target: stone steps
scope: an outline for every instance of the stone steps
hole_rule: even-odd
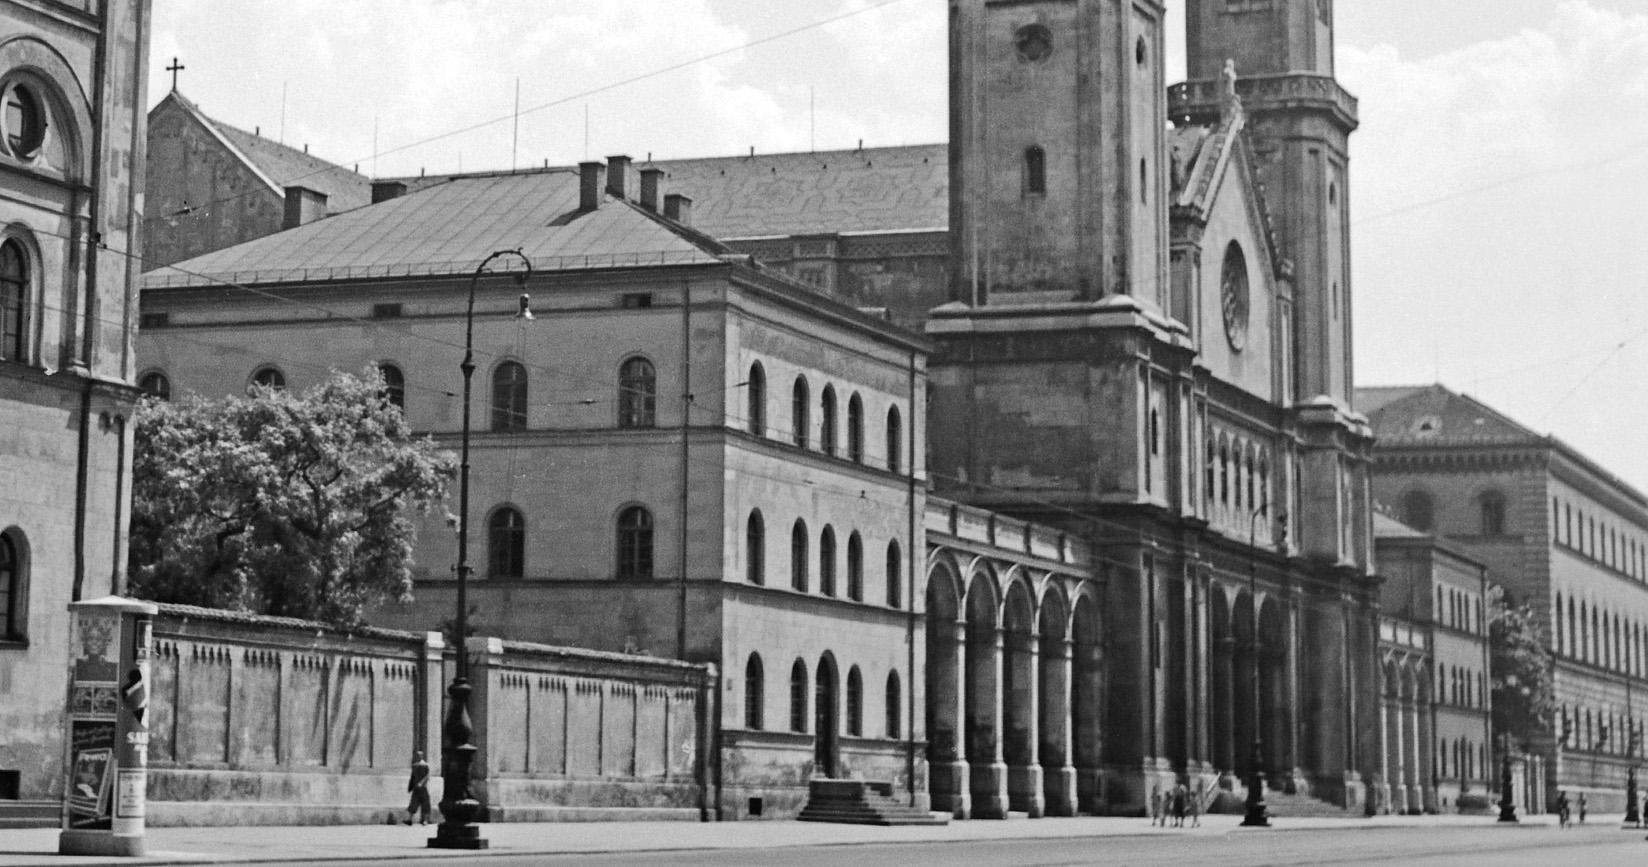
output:
[[[892,783],[874,781],[816,779],[809,782],[809,799],[796,819],[802,821],[889,826],[916,825],[942,825],[948,823],[949,817],[918,809],[894,799]]]
[[[1283,792],[1271,790],[1264,793],[1268,812],[1272,816],[1280,818],[1344,818],[1354,815],[1341,806],[1305,795],[1297,794],[1290,795]]]
[[[61,823],[61,804],[56,801],[0,801],[0,830],[13,829],[55,827]]]

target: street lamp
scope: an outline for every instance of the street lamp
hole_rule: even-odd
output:
[[[1241,825],[1245,827],[1270,827],[1263,791],[1264,787],[1261,718],[1261,686],[1258,605],[1256,590],[1257,560],[1256,541],[1256,527],[1258,519],[1269,512],[1268,500],[1253,510],[1250,516],[1249,563],[1250,633],[1252,662],[1252,711],[1253,741],[1250,762],[1250,771],[1244,815]],[[1277,525],[1280,532],[1275,535],[1278,551],[1285,554],[1286,512],[1278,512]]]
[[[472,742],[473,730],[467,704],[472,689],[468,679],[467,622],[468,536],[472,375],[475,369],[473,354],[473,329],[475,300],[479,279],[493,260],[507,255],[520,259],[526,269],[513,275],[517,285],[524,286],[533,271],[531,262],[519,248],[492,252],[478,265],[469,283],[465,331],[465,353],[460,368],[463,378],[463,390],[459,492],[456,637],[457,651],[456,673],[448,689],[449,707],[442,731],[442,762],[443,796],[439,806],[443,819],[427,847],[476,850],[490,847],[476,823],[486,808],[471,790],[471,768],[477,748]],[[519,300],[518,318],[530,319],[529,296],[523,293]]]
[[[1500,735],[1502,750],[1502,759],[1500,773],[1501,798],[1499,804],[1498,822],[1509,823],[1518,823],[1518,819],[1512,794],[1513,781],[1511,751],[1512,743],[1509,733]]]

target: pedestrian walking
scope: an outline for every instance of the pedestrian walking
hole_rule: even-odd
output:
[[[1162,824],[1164,818],[1163,813],[1163,799],[1159,784],[1153,787],[1150,799],[1150,806],[1152,826],[1155,827]]]
[[[1203,782],[1198,779],[1196,790],[1188,799],[1188,807],[1192,828],[1200,828],[1200,818],[1202,807],[1202,801],[1205,791]]]
[[[1582,791],[1578,796],[1578,818],[1579,824],[1583,825],[1586,821],[1587,809],[1587,804],[1585,795]]]
[[[1569,802],[1565,791],[1559,790],[1554,804],[1556,808],[1559,820],[1559,828],[1564,829],[1569,828],[1570,814]]]
[[[1187,809],[1188,790],[1183,783],[1179,783],[1174,786],[1171,796],[1171,804],[1173,819],[1173,826],[1177,828],[1183,828]]]
[[[431,804],[427,784],[430,773],[430,767],[422,751],[415,751],[411,766],[408,787],[409,796],[407,825],[412,825],[414,816],[421,813],[420,826],[429,824],[431,812]]]

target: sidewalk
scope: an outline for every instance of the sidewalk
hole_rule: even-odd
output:
[[[1240,829],[1238,815],[1205,815],[1201,829],[1156,829],[1144,818],[1060,818],[954,822],[947,826],[889,828],[780,821],[753,821],[718,823],[644,822],[488,824],[483,829],[493,848],[477,854],[425,848],[435,826],[265,826],[150,829],[147,858],[68,857],[56,855],[58,832],[55,828],[0,831],[0,865],[80,865],[233,864],[281,861],[448,857],[458,854],[484,855],[561,854],[764,848],[774,847],[1090,837],[1260,834],[1348,828],[1485,827],[1496,824],[1491,816],[1389,816],[1370,818],[1277,818],[1272,829]],[[1555,817],[1538,816],[1522,821],[1521,826],[1555,826]]]

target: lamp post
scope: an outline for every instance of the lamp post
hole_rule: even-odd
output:
[[[468,679],[467,622],[468,539],[472,375],[475,368],[473,353],[473,329],[475,300],[479,279],[493,260],[505,256],[519,257],[526,270],[513,274],[518,285],[524,285],[532,272],[532,264],[519,248],[492,252],[477,266],[469,285],[465,324],[465,352],[460,368],[463,384],[459,495],[456,624],[457,664],[454,678],[448,688],[449,706],[442,730],[442,762],[443,796],[439,806],[443,818],[427,847],[476,850],[490,847],[476,823],[485,812],[485,806],[471,790],[471,767],[478,748],[472,743],[473,731],[467,703],[472,690]],[[531,319],[527,294],[520,295],[518,317]]]
[[[1512,794],[1513,784],[1511,753],[1512,740],[1508,734],[1502,734],[1500,738],[1502,749],[1502,759],[1500,773],[1501,798],[1498,805],[1499,809],[1498,822],[1507,823],[1519,823]]]
[[[1256,591],[1257,559],[1256,542],[1256,527],[1258,519],[1269,512],[1268,501],[1253,510],[1250,516],[1249,576],[1250,632],[1252,663],[1252,712],[1253,738],[1247,796],[1242,827],[1269,827],[1270,823],[1263,792],[1264,787],[1262,739],[1260,652],[1258,606]],[[1279,550],[1285,551],[1285,535],[1277,540]],[[1285,526],[1285,513],[1278,515],[1278,526]]]

